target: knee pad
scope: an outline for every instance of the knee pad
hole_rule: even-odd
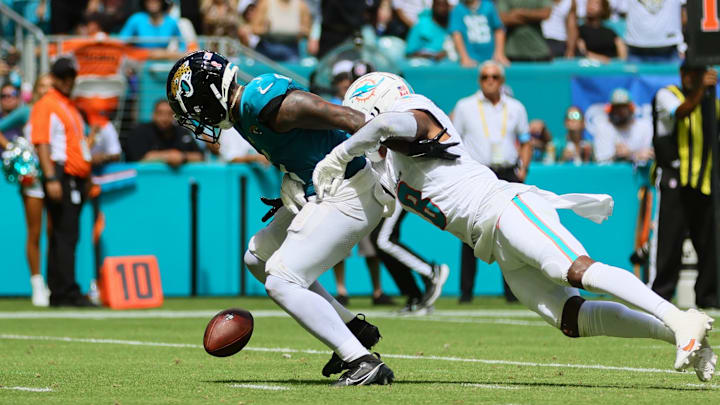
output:
[[[264,284],[267,276],[265,270],[265,262],[261,260],[256,256],[249,250],[247,250],[244,255],[244,261],[253,276],[259,281]]]
[[[567,300],[563,308],[560,328],[563,334],[569,337],[575,338],[580,337],[580,333],[578,323],[578,317],[580,308],[586,300],[579,296],[573,296]]]

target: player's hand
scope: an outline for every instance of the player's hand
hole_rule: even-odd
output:
[[[57,202],[61,201],[62,197],[62,186],[59,180],[54,180],[46,182],[45,186],[48,197],[52,200]]]
[[[343,181],[347,163],[353,158],[345,151],[343,143],[337,146],[316,165],[313,174],[313,182],[318,199],[322,200],[326,196],[331,196],[335,195]]]
[[[282,180],[281,189],[281,200],[283,205],[293,214],[297,214],[307,202],[302,181],[292,179],[291,174],[285,173]]]
[[[717,71],[715,69],[711,68],[710,67],[703,75],[702,82],[704,87],[712,87],[717,85],[718,75]]]
[[[407,149],[407,155],[411,157],[420,157],[437,158],[447,160],[454,160],[460,157],[459,155],[446,151],[451,147],[460,144],[457,142],[441,143],[440,140],[447,130],[445,127],[441,132],[431,139],[422,139],[416,140],[410,143]]]
[[[283,206],[283,201],[280,199],[271,199],[260,196],[261,202],[271,207],[267,213],[261,218],[262,222],[266,222],[269,219],[274,216],[277,211]]]

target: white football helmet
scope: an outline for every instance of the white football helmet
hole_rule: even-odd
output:
[[[373,72],[364,75],[357,79],[348,89],[343,100],[343,105],[365,113],[366,120],[369,120],[378,115],[389,110],[395,103],[400,98],[414,93],[412,87],[403,79],[397,75],[385,72]]]

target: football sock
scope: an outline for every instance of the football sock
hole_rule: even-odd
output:
[[[657,318],[642,312],[633,310],[620,303],[605,301],[586,301],[581,306],[578,315],[578,325],[580,336],[584,337],[595,336],[607,336],[629,338],[652,338],[674,344],[675,340],[673,332]]]
[[[349,362],[370,353],[357,339],[348,328],[329,302],[319,295],[299,285],[269,274],[264,285],[270,297],[302,326],[338,354],[343,361]]]
[[[309,289],[319,295],[323,298],[330,303],[333,308],[344,322],[347,323],[355,318],[356,314],[350,311],[339,303],[332,295],[330,295],[318,281],[316,281],[308,287]]]
[[[655,293],[631,273],[625,270],[599,262],[595,262],[587,268],[582,278],[582,283],[584,290],[608,293],[644,310],[662,321],[672,329],[672,320],[682,313],[678,308]]]

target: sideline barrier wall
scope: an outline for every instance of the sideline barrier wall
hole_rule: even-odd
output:
[[[105,193],[101,197],[101,208],[106,218],[106,226],[102,238],[102,251],[105,256],[143,255],[150,254],[157,256],[165,296],[188,296],[190,292],[190,203],[189,194],[191,179],[199,185],[198,240],[198,295],[235,295],[239,294],[240,238],[239,218],[240,208],[240,176],[247,177],[247,235],[251,236],[264,226],[260,219],[268,208],[259,201],[260,196],[275,197],[279,195],[280,175],[276,170],[254,165],[228,165],[220,163],[188,164],[176,171],[161,163],[133,164],[139,173],[134,187]],[[611,194],[615,200],[615,213],[606,223],[598,225],[562,209],[560,215],[563,222],[585,246],[593,258],[628,269],[638,203],[636,193],[642,179],[627,163],[605,166],[533,165],[527,182],[557,193],[578,192]],[[0,296],[30,295],[29,273],[25,258],[25,224],[20,195],[17,186],[0,179],[0,221],[3,230],[0,234],[0,244],[3,248],[1,271],[4,281],[0,286]],[[459,291],[460,242],[453,236],[436,228],[416,215],[409,215],[402,228],[402,241],[420,252],[428,259],[449,264],[451,269],[450,277],[443,291],[444,295],[457,295]],[[92,239],[92,209],[87,203],[82,212],[80,241],[77,252],[77,279],[85,292],[94,274]],[[371,294],[370,278],[363,259],[354,252],[347,261],[347,286],[351,294]],[[479,263],[475,294],[496,295],[501,293],[502,285],[497,265],[489,266]],[[247,272],[247,295],[265,295],[264,287]],[[382,276],[383,288],[394,295],[398,290],[385,270]],[[335,292],[332,272],[327,272],[319,279],[329,291]],[[43,274],[45,262],[45,239],[43,235],[42,250]]]

